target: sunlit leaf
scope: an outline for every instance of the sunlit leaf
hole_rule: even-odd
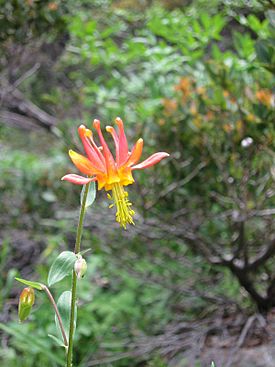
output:
[[[31,287],[36,289],[41,290],[43,289],[42,284],[38,282],[30,281],[24,279],[18,278],[16,277],[15,279],[20,282]]]
[[[60,281],[65,277],[71,274],[72,269],[73,271],[74,264],[76,260],[76,256],[73,252],[69,251],[64,251],[56,258],[50,269],[48,276],[48,285],[51,286]]]

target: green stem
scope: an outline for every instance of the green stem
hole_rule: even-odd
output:
[[[72,367],[73,355],[73,337],[74,331],[75,315],[76,295],[77,281],[77,277],[75,271],[73,271],[72,276],[71,300],[70,317],[69,341],[68,344],[67,358],[66,367]],[[80,247],[83,228],[84,217],[85,217],[86,204],[90,183],[88,183],[85,188],[82,200],[76,237],[75,247],[74,251],[76,254],[80,252]]]

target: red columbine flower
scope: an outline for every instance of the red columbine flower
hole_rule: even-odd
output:
[[[97,146],[93,138],[92,131],[81,125],[78,130],[87,157],[84,156],[72,150],[68,151],[73,163],[81,172],[89,177],[84,177],[74,174],[65,175],[62,179],[79,185],[83,185],[93,181],[97,181],[99,190],[105,188],[106,192],[112,190],[112,194],[107,194],[108,198],[114,202],[109,207],[116,206],[117,211],[116,215],[116,219],[124,229],[127,224],[134,224],[133,219],[134,212],[131,208],[131,204],[128,199],[128,194],[124,189],[124,187],[134,182],[132,171],[149,167],[154,165],[164,158],[170,155],[164,152],[159,152],[152,155],[144,161],[138,164],[137,163],[141,157],[143,145],[143,139],[139,139],[129,153],[127,139],[125,135],[123,123],[120,118],[116,118],[116,123],[118,127],[119,133],[111,126],[107,126],[106,129],[112,136],[114,141],[116,154],[115,160],[103,136],[100,126],[100,121],[95,119],[93,125],[96,130],[100,140],[101,146]]]

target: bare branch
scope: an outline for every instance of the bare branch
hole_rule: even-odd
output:
[[[146,207],[147,210],[155,206],[158,201],[177,189],[178,189],[183,186],[190,182],[199,172],[202,169],[206,166],[206,162],[202,162],[196,166],[194,170],[187,175],[184,179],[171,183],[166,189],[161,192],[160,193],[155,201],[149,203]]]
[[[13,110],[15,109],[21,111],[22,115],[28,117],[32,119],[40,125],[45,128],[49,128],[57,124],[57,119],[41,109],[36,105],[30,101],[26,99],[23,94],[17,89],[12,90],[13,86],[9,85],[5,90],[0,91],[0,97],[3,101],[3,105],[6,106],[6,112],[5,116],[7,117],[7,113],[9,109]],[[6,92],[11,88],[12,91],[9,93]]]
[[[258,217],[271,216],[275,215],[275,208],[269,208],[271,209],[267,209],[252,211],[249,213],[249,217],[260,216]]]
[[[39,69],[41,64],[39,63],[35,63],[32,68],[31,68],[15,81],[12,85],[13,89],[15,89],[24,81],[29,78],[34,74],[35,74],[38,69]]]
[[[32,119],[23,115],[12,112],[5,110],[0,110],[0,120],[6,124],[9,125],[23,129],[28,130],[43,128],[40,126]]]
[[[254,271],[255,270],[260,266],[264,264],[271,256],[275,255],[275,237],[266,248],[251,262],[247,265],[247,269],[250,271]]]

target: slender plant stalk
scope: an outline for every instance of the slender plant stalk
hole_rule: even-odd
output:
[[[44,290],[48,297],[53,307],[57,317],[61,331],[63,339],[63,340],[65,347],[68,347],[68,343],[66,335],[62,321],[61,317],[54,299],[50,291],[47,286],[43,284],[44,285],[41,285],[43,290]]]
[[[74,270],[72,273],[72,279],[71,298],[70,319],[69,340],[68,345],[67,358],[66,367],[72,367],[73,355],[73,336],[74,332],[75,314],[76,296],[77,280],[77,276]],[[81,239],[82,235],[84,218],[85,216],[86,202],[88,194],[90,183],[88,183],[85,187],[81,205],[78,225],[77,230],[76,238],[75,247],[74,251],[76,254],[80,252]]]

